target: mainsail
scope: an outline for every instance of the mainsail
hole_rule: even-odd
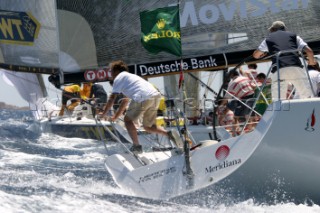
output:
[[[233,66],[250,55],[267,33],[267,29],[274,20],[283,20],[289,29],[295,32],[305,39],[317,54],[320,50],[318,29],[314,27],[319,20],[320,6],[316,0],[285,1],[281,0],[273,1],[250,0],[236,1],[231,0],[219,1],[199,0],[195,1],[179,0],[182,52],[182,57],[187,65],[186,71],[203,70],[220,70],[229,66]],[[86,70],[106,66],[113,60],[121,59],[129,63],[131,72],[145,77],[149,77],[173,74],[178,74],[179,58],[163,52],[156,55],[148,53],[143,47],[140,41],[140,27],[139,12],[147,10],[151,10],[177,4],[178,1],[163,0],[159,1],[139,1],[135,0],[121,1],[96,1],[93,5],[89,0],[70,1],[57,0],[57,9],[77,13],[87,21],[91,28],[96,46],[97,60],[98,67],[90,64],[77,74],[65,75],[65,82],[79,81],[88,79],[84,74]],[[80,45],[78,49],[83,49]]]
[[[29,103],[29,107],[33,113],[35,118],[39,118],[45,115],[47,111],[40,108],[38,103],[41,102],[41,106],[47,105],[46,100],[47,93],[41,73],[53,74],[57,72],[59,67],[59,44],[57,34],[57,25],[56,18],[55,1],[49,0],[41,1],[32,0],[28,1],[0,1],[0,42],[1,46],[0,57],[0,61],[1,67],[6,69],[1,71],[6,81],[13,85],[17,90],[23,99]],[[21,72],[12,72],[7,70],[16,70]],[[45,109],[51,109],[52,104]]]
[[[27,1],[5,0],[0,2],[1,29],[0,33],[1,43],[1,51],[3,56],[2,67],[12,70],[39,73],[45,72],[49,74],[54,72],[53,68],[59,69],[59,50],[58,29],[56,18],[55,1],[53,0],[47,0],[41,1],[33,0]]]

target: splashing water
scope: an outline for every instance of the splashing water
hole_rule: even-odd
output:
[[[286,195],[280,190],[266,193],[274,193],[274,200],[268,204],[258,201],[255,197],[249,198],[243,197],[241,191],[233,191],[223,187],[223,184],[211,186],[199,191],[165,201],[145,199],[130,196],[125,190],[118,188],[111,176],[104,167],[104,162],[106,151],[101,141],[76,138],[64,138],[56,135],[35,133],[27,129],[32,123],[28,116],[32,116],[28,112],[3,110],[0,114],[0,197],[1,203],[0,212],[132,212],[262,212],[320,212],[320,206],[308,201],[301,204],[296,204],[292,202],[282,202],[281,196]],[[275,177],[271,177],[281,186],[281,181]],[[108,144],[109,147],[114,147],[118,144]]]

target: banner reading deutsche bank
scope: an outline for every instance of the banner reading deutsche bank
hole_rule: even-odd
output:
[[[150,11],[144,11],[140,13],[141,31],[141,42],[145,49],[154,54],[164,51],[172,54],[177,56],[181,56],[181,38],[180,29],[179,6],[172,6],[170,7],[160,8]]]

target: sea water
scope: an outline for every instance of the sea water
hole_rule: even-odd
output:
[[[310,201],[295,203],[289,201],[281,200],[276,196],[272,199],[265,202],[255,197],[241,197],[241,192],[233,194],[226,189],[214,185],[190,194],[164,201],[139,198],[131,196],[124,189],[120,189],[115,183],[110,175],[104,167],[104,160],[107,152],[101,141],[76,138],[65,138],[55,135],[32,131],[30,131],[33,123],[31,112],[23,111],[0,110],[0,212],[8,213],[13,212],[75,212],[79,213],[110,212],[235,212],[315,212],[320,212],[320,206]],[[117,144],[108,144],[109,148]]]

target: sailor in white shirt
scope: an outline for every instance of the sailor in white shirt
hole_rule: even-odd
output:
[[[142,148],[138,141],[137,130],[134,121],[142,117],[142,125],[147,132],[160,134],[172,138],[171,132],[168,132],[160,126],[156,126],[156,119],[158,107],[161,99],[161,94],[153,85],[144,79],[136,75],[129,73],[127,65],[122,61],[113,61],[110,67],[113,80],[113,88],[112,93],[109,98],[103,113],[99,116],[104,117],[113,105],[117,95],[122,94],[125,96],[122,101],[118,109],[111,118],[111,121],[114,121],[126,111],[124,119],[125,125],[133,142],[133,146],[130,150],[133,152],[138,153],[142,152]],[[128,103],[129,105],[128,110],[126,110]],[[131,99],[130,104],[129,103],[129,99]]]

